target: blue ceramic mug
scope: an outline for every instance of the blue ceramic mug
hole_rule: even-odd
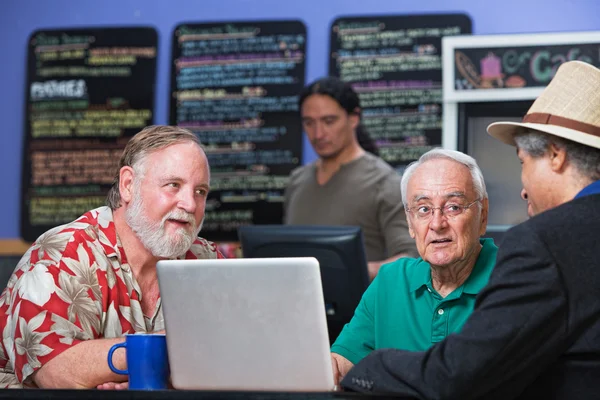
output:
[[[127,334],[126,341],[112,346],[108,353],[108,364],[111,370],[115,373],[129,376],[129,389],[136,390],[154,390],[167,389],[170,375],[166,342],[166,338],[164,334]],[[122,370],[115,367],[112,360],[114,351],[122,347],[126,349],[127,370]]]

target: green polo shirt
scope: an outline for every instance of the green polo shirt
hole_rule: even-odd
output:
[[[394,348],[412,351],[422,351],[442,340],[449,334],[460,330],[473,310],[476,296],[487,283],[496,261],[497,248],[492,239],[480,239],[482,248],[472,272],[464,283],[443,299],[432,287],[430,265],[422,259],[402,258],[381,267],[377,276],[365,292],[350,323],[346,325],[330,350],[343,356],[355,364],[374,350],[382,348]]]

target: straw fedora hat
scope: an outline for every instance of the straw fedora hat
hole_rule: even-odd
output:
[[[600,70],[592,65],[579,61],[569,61],[561,65],[552,80],[533,104],[523,119],[522,123],[506,122],[498,122],[490,124],[487,128],[487,132],[492,136],[507,144],[515,146],[514,135],[529,130],[539,131],[554,135],[589,146],[600,149]]]

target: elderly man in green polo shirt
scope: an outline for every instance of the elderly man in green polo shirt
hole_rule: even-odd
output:
[[[401,190],[411,236],[415,239],[420,258],[402,258],[383,266],[363,296],[350,323],[346,325],[332,347],[332,362],[336,378],[343,376],[356,363],[375,349],[392,348],[416,351],[425,350],[451,333],[459,331],[473,310],[476,296],[486,284],[496,261],[497,248],[492,239],[481,239],[486,230],[488,211],[488,198],[483,176],[475,160],[466,154],[454,150],[433,149],[408,166],[402,177]]]

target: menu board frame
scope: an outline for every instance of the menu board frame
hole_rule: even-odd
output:
[[[280,224],[283,218],[283,195],[290,172],[302,163],[303,143],[301,122],[297,107],[297,98],[305,84],[306,70],[307,28],[303,21],[298,19],[277,20],[203,21],[190,21],[179,23],[172,33],[169,117],[170,124],[181,126],[196,133],[205,147],[211,169],[211,191],[208,196],[204,224],[201,235],[209,240],[219,242],[237,242],[237,227],[246,224]],[[282,77],[284,82],[292,76],[292,82],[278,85],[271,83],[256,83],[248,76],[258,76],[267,71],[256,71],[246,74],[242,66],[238,71],[239,80],[250,83],[237,85],[217,84],[226,82],[227,73],[223,74],[224,78],[208,84],[194,86],[193,72],[187,75],[185,85],[178,86],[179,65],[220,65],[227,62],[244,64],[247,56],[256,64],[265,59],[265,70],[274,53],[282,54],[279,58],[282,63],[295,62],[290,74]],[[284,111],[270,111],[265,109],[246,119],[236,117],[236,112],[225,112],[219,102],[221,98],[255,98],[258,104],[262,97],[270,95],[287,102]],[[208,46],[211,50],[188,51],[186,60],[181,63],[182,51],[179,42],[182,28],[186,28],[185,34],[198,41],[197,47]],[[265,38],[264,50],[269,48],[268,40],[272,37],[282,38],[281,51],[259,50],[264,47],[249,45],[245,49],[243,39],[253,34],[256,39]],[[259,189],[250,187],[243,190],[231,183],[238,178],[248,181],[253,175],[265,180],[266,188]],[[179,98],[187,99],[194,98],[198,108],[195,122],[192,113],[179,106]],[[204,123],[204,112],[210,109],[212,103],[219,109],[224,118],[213,117],[212,125]],[[218,52],[217,40],[225,40],[233,37],[231,43]],[[261,105],[239,104],[251,114]],[[224,136],[238,139],[226,143],[216,135],[221,128]],[[251,161],[244,165],[242,158],[236,159],[236,152],[248,160],[258,160],[253,165]],[[297,35],[298,42],[284,40],[286,35]],[[267,160],[285,160],[278,164],[269,164]],[[278,129],[275,135],[265,132],[270,129]],[[231,128],[219,126],[231,123]],[[235,50],[224,51],[228,47]],[[253,26],[257,32],[250,31]],[[259,138],[251,142],[252,137]],[[224,182],[221,188],[218,182]]]
[[[371,70],[372,77],[367,76],[360,80],[342,78],[351,83],[361,98],[363,123],[374,141],[378,144],[380,156],[399,171],[430,148],[440,146],[443,140],[442,123],[442,39],[444,34],[471,34],[473,22],[467,13],[438,13],[434,14],[402,14],[361,16],[351,15],[338,17],[330,24],[329,75],[341,77],[341,69],[338,65],[338,58],[347,57],[355,63],[362,58],[370,59],[371,66],[354,67],[356,77],[364,70],[366,74]],[[359,40],[365,34],[366,45],[342,49],[338,40],[341,23]],[[404,59],[418,61],[416,70],[400,71]],[[394,118],[406,121],[406,134],[391,127]],[[427,97],[416,105],[413,96],[419,93]],[[368,121],[370,117],[381,121],[381,126],[375,124],[373,130]],[[368,35],[375,35],[372,46],[368,46]],[[381,64],[381,70],[375,70],[374,65]],[[397,98],[391,98],[403,92],[408,93]],[[376,95],[377,90],[387,95]],[[439,69],[430,66],[438,63]]]
[[[85,27],[38,29],[31,33],[27,42],[27,67],[21,187],[20,235],[27,242],[32,242],[49,229],[70,222],[89,210],[88,204],[103,205],[114,176],[122,150],[130,137],[154,121],[158,49],[158,32],[152,26],[134,26],[112,27]],[[97,182],[85,182],[86,173],[96,169],[86,151],[97,154],[105,175],[92,178]],[[69,152],[78,156],[79,161],[68,157]],[[66,199],[74,208],[66,211]],[[35,220],[36,213],[40,213],[41,219]],[[69,182],[70,176],[79,183]],[[89,108],[80,108],[86,102]],[[55,204],[47,203],[56,199]]]
[[[538,47],[542,50],[550,50],[556,47],[598,44],[598,58],[600,62],[600,31],[581,32],[490,35],[469,35],[448,37],[442,38],[443,70],[443,95],[444,99],[443,132],[443,148],[458,149],[458,129],[459,107],[460,103],[481,102],[493,102],[531,100],[537,99],[545,87],[544,83],[538,86],[477,88],[473,90],[465,90],[456,85],[457,73],[456,59],[457,51],[467,52],[474,50],[484,50],[492,53],[494,49],[512,47],[516,49]],[[547,59],[548,67],[554,70],[563,62],[570,58],[564,54],[559,57]],[[582,52],[571,52],[571,56],[580,57]],[[528,57],[526,61],[530,62],[532,57]]]

